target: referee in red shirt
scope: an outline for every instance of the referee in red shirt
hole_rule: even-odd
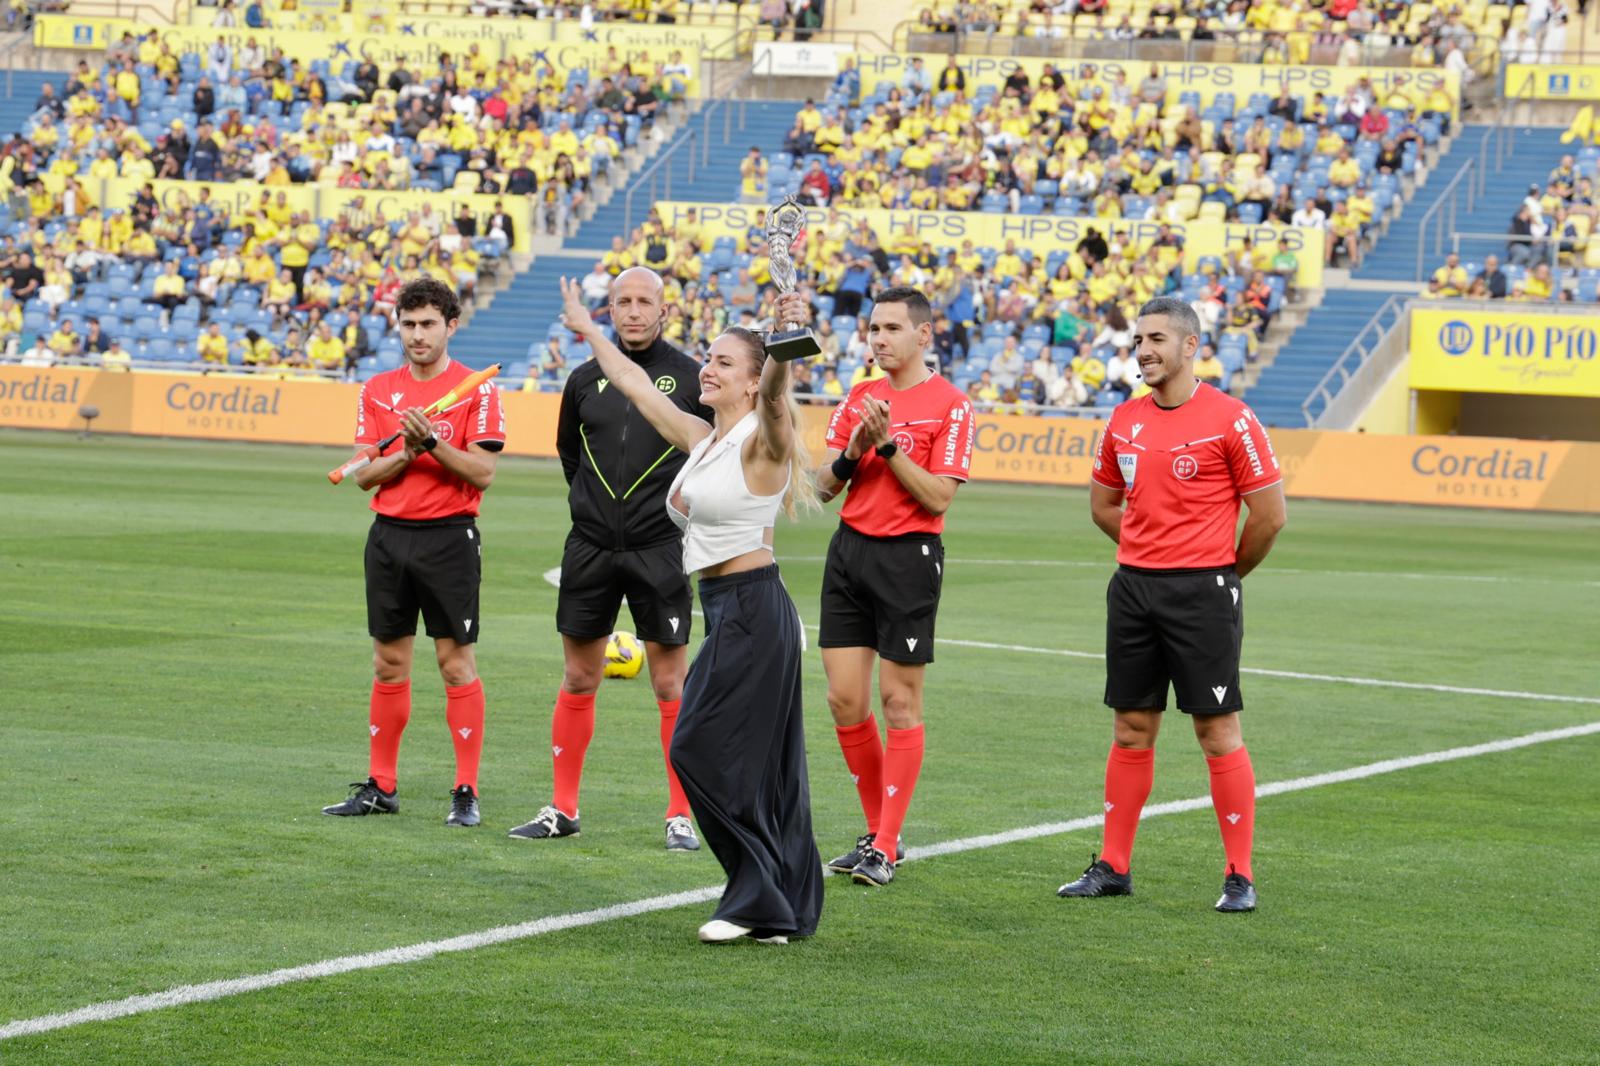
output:
[[[1171,686],[1179,709],[1190,716],[1210,771],[1211,792],[1226,855],[1224,887],[1217,911],[1251,911],[1257,905],[1251,865],[1256,779],[1241,736],[1239,666],[1243,632],[1242,579],[1264,561],[1287,517],[1279,465],[1263,428],[1246,404],[1196,379],[1193,371],[1201,324],[1188,303],[1164,296],[1142,306],[1133,336],[1139,367],[1150,394],[1117,406],[1105,431],[1091,479],[1092,520],[1117,544],[1118,567],[1108,587],[1105,703],[1115,711],[1114,737],[1105,776],[1103,850],[1079,879],[1058,889],[1063,898],[1132,894],[1130,857],[1140,815],[1152,786],[1154,746]],[[1235,544],[1241,501],[1249,515]]]
[[[837,735],[864,810],[867,830],[850,850],[826,866],[866,885],[888,885],[900,857],[900,833],[920,772],[924,751],[923,700],[925,666],[933,661],[934,629],[942,585],[944,516],[970,469],[973,426],[971,405],[960,391],[926,365],[932,339],[931,308],[925,296],[913,288],[887,288],[875,299],[869,327],[871,350],[886,376],[858,384],[834,411],[827,433],[828,454],[816,480],[825,500],[849,486],[840,525],[828,548],[821,596],[820,643]],[[874,658],[880,659],[879,692],[887,729],[887,745],[881,743],[870,700]]]
[[[449,357],[447,347],[461,317],[457,294],[435,279],[408,282],[399,292],[395,309],[407,364],[366,381],[359,397],[356,445],[372,445],[396,430],[403,430],[403,446],[357,472],[356,481],[366,491],[376,490],[369,505],[376,514],[364,552],[368,623],[375,650],[369,721],[370,757],[368,780],[354,785],[346,801],[323,808],[323,814],[345,816],[397,813],[397,760],[401,738],[411,713],[410,682],[417,617],[420,610],[446,687],[448,723],[458,765],[447,826],[467,827],[479,825],[477,784],[485,711],[483,688],[475,667],[474,644],[478,638],[481,538],[474,522],[482,495],[493,481],[497,457],[506,439],[497,387],[488,382],[430,420],[422,411],[457,386],[472,372]]]

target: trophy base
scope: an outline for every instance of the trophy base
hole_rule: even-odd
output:
[[[765,342],[766,354],[775,360],[784,362],[815,357],[821,354],[821,348],[812,331],[808,328],[783,331],[775,331],[767,335]]]

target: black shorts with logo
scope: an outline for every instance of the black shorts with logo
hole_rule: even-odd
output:
[[[370,530],[365,552],[365,572],[369,634],[382,642],[416,634],[417,614],[421,611],[427,635],[434,638],[449,638],[461,644],[473,644],[479,636],[479,589],[481,577],[481,537],[471,516],[459,516],[427,521],[406,521],[378,515]]]
[[[677,540],[637,550],[617,551],[597,546],[573,531],[565,543],[558,598],[557,630],[582,641],[607,637],[613,632],[623,599],[627,600],[638,639],[668,645],[686,645],[692,628],[692,590],[683,569],[683,544]]]
[[[1238,711],[1244,706],[1238,680],[1243,631],[1243,605],[1240,579],[1233,568],[1155,571],[1122,566],[1113,575],[1107,590],[1106,705],[1121,710],[1166,710],[1169,684],[1175,691],[1178,709],[1190,714],[1211,714]]]
[[[883,659],[906,664],[928,664],[934,660],[935,623],[941,593],[944,550],[938,534],[908,534],[891,537],[869,537],[841,523],[829,545],[822,585],[819,643],[821,647],[872,647]]]

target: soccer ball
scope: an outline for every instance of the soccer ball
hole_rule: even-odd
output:
[[[617,631],[612,634],[606,643],[604,674],[606,678],[632,678],[638,675],[643,665],[645,656],[642,646],[633,633],[625,631]]]

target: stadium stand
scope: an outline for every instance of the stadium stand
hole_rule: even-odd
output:
[[[1239,93],[1169,78],[1161,64],[1021,61],[1004,81],[968,83],[956,57],[918,57],[893,79],[847,67],[818,104],[750,104],[749,153],[733,153],[674,186],[680,200],[768,205],[792,195],[820,209],[958,211],[969,215],[1067,217],[1100,224],[1071,245],[1050,250],[920,240],[830,215],[798,256],[826,348],[807,385],[826,394],[871,371],[860,328],[878,286],[910,281],[936,294],[940,366],[981,404],[1051,412],[1105,406],[1143,388],[1128,353],[1128,322],[1144,298],[1170,291],[1192,300],[1207,324],[1205,375],[1227,389],[1248,382],[1263,418],[1289,417],[1333,356],[1320,349],[1364,325],[1373,295],[1299,291],[1294,250],[1260,238],[1220,255],[1185,256],[1184,226],[1207,222],[1321,228],[1326,265],[1381,273],[1399,241],[1379,242],[1421,182],[1450,176],[1438,153],[1463,135],[1455,93],[1423,72],[1439,66],[1466,80],[1493,55],[1484,38],[1522,25],[1524,10],[1477,2],[1459,9],[1405,4],[1080,3],[1065,12],[1072,34],[1143,39],[1226,37],[1262,45],[1235,58],[1268,63],[1353,60],[1378,46],[1405,49],[1408,69],[1339,81],[1340,90]],[[586,354],[555,322],[555,276],[580,273],[598,305],[606,279],[636,261],[670,273],[669,337],[695,351],[727,323],[764,320],[771,307],[762,230],[698,232],[695,220],[651,210],[640,225],[619,197],[580,227],[589,177],[649,128],[655,107],[683,97],[686,85],[668,63],[636,76],[614,53],[594,69],[558,72],[546,59],[491,59],[473,45],[424,72],[330,56],[306,63],[223,42],[186,52],[130,34],[114,46],[104,71],[83,68],[56,91],[41,90],[24,135],[7,146],[6,179],[22,192],[9,196],[0,269],[15,269],[28,248],[44,280],[0,311],[9,350],[70,352],[119,338],[136,356],[311,368],[335,363],[364,378],[398,357],[381,319],[383,283],[425,269],[470,291],[480,266],[506,255],[508,235],[463,205],[459,217],[301,219],[269,199],[241,211],[147,192],[93,206],[95,180],[212,179],[283,188],[426,189],[533,197],[533,224],[570,238],[562,257],[541,257],[465,325],[455,348],[474,367],[516,352],[506,378],[553,390]],[[1596,151],[1585,149],[1536,200],[1550,235],[1535,232],[1499,257],[1510,298],[1595,298],[1600,275],[1587,244]],[[1304,297],[1315,303],[1305,349],[1279,355],[1266,384],[1253,381],[1269,326]],[[589,18],[694,22],[709,5],[601,4]],[[1054,9],[1002,4],[995,33],[1033,33]],[[1444,268],[1438,295],[1465,294],[1485,263],[1480,256]],[[983,29],[987,5],[960,5],[963,30]],[[277,5],[250,5],[265,20],[306,17]],[[78,218],[97,217],[105,235],[76,246],[84,229]],[[669,153],[692,134],[670,131]],[[348,250],[372,239],[376,256]]]
[[[1415,66],[1489,67],[1500,53],[1502,38],[1513,55],[1545,55],[1548,62],[1558,62],[1566,47],[1565,27],[1528,27],[1526,7],[1480,0],[1456,5],[1356,0],[1333,0],[1325,4],[1199,0],[943,0],[920,9],[914,33],[978,38],[1025,38],[1048,42],[1071,41],[1115,45],[1138,41],[1214,42],[1227,48],[1226,56],[1243,62],[1346,65],[1390,61],[1398,55]],[[1452,46],[1462,54],[1451,59]]]

